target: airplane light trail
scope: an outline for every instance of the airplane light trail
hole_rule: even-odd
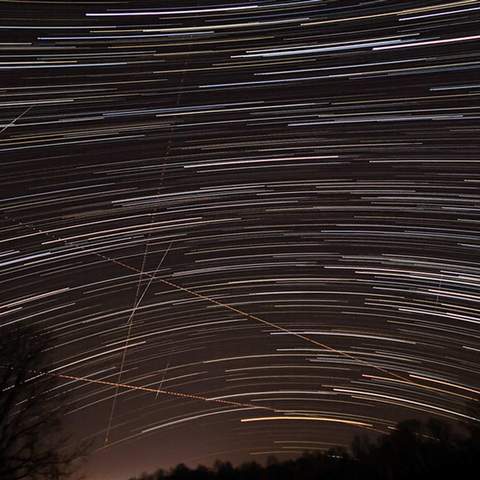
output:
[[[192,459],[209,462],[216,456],[236,462],[266,456],[285,441],[298,453],[304,444],[347,446],[360,427],[371,433],[388,432],[403,418],[434,416],[455,423],[473,421],[465,405],[479,397],[480,301],[479,232],[480,0],[393,0],[376,2],[305,0],[186,1],[59,2],[0,2],[0,286],[0,329],[32,327],[55,338],[44,370],[60,379],[55,393],[69,395],[64,418],[73,439],[92,439],[98,446],[86,469],[93,479],[127,475]]]

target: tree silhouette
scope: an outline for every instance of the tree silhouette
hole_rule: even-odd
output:
[[[162,472],[162,480],[345,480],[424,480],[433,478],[437,480],[457,478],[473,478],[470,472],[478,472],[480,465],[480,408],[477,401],[467,405],[467,415],[471,418],[471,422],[466,424],[466,434],[454,433],[450,425],[437,419],[429,419],[422,421],[414,419],[401,422],[388,434],[372,439],[366,436],[354,438],[350,451],[338,448],[323,452],[306,452],[298,458],[280,462],[270,459],[264,467],[256,462],[250,462],[234,467],[228,462],[216,462],[211,470],[203,467],[192,470],[183,465],[178,466],[169,473]],[[143,480],[157,480],[156,474],[144,477]]]
[[[86,452],[85,445],[68,451],[65,447],[67,438],[62,434],[61,411],[65,399],[55,388],[58,382],[57,378],[42,372],[46,364],[46,350],[51,344],[51,338],[32,329],[0,327],[0,479],[5,480],[62,480],[70,476],[74,471],[78,461]]]

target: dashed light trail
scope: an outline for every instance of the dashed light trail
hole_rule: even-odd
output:
[[[118,478],[192,459],[208,462],[218,456],[237,461],[268,456],[269,451],[291,456],[312,445],[318,450],[347,445],[358,432],[386,432],[404,418],[437,416],[454,423],[474,421],[465,404],[479,399],[480,301],[479,231],[480,1],[384,0],[372,2],[324,0],[165,1],[45,2],[0,1],[0,328],[32,325],[56,338],[50,354],[49,372],[60,380],[58,391],[71,394],[64,420],[74,439],[93,439],[98,447],[88,464],[89,479]]]

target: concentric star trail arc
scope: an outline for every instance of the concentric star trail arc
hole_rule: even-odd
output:
[[[387,433],[403,418],[436,416],[453,423],[473,422],[465,404],[479,398],[479,166],[480,70],[479,0],[338,1],[312,0],[179,1],[34,2],[0,2],[0,232],[0,329],[30,326],[54,337],[47,370],[59,380],[55,393],[70,395],[64,418],[73,440],[92,439],[97,447],[85,470],[90,479],[119,478],[183,462],[264,459],[273,451],[294,456],[306,449],[346,446],[358,432]]]

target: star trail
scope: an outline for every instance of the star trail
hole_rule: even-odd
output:
[[[454,423],[479,420],[466,414],[465,403],[479,398],[480,203],[480,1],[319,0],[51,2],[0,1],[0,327],[32,325],[55,336],[49,371],[72,400],[63,417],[74,440],[93,439],[96,446],[87,466],[89,480],[111,480],[174,464],[266,458],[272,452],[281,457],[348,444],[355,434],[388,432],[403,418],[436,416]]]

